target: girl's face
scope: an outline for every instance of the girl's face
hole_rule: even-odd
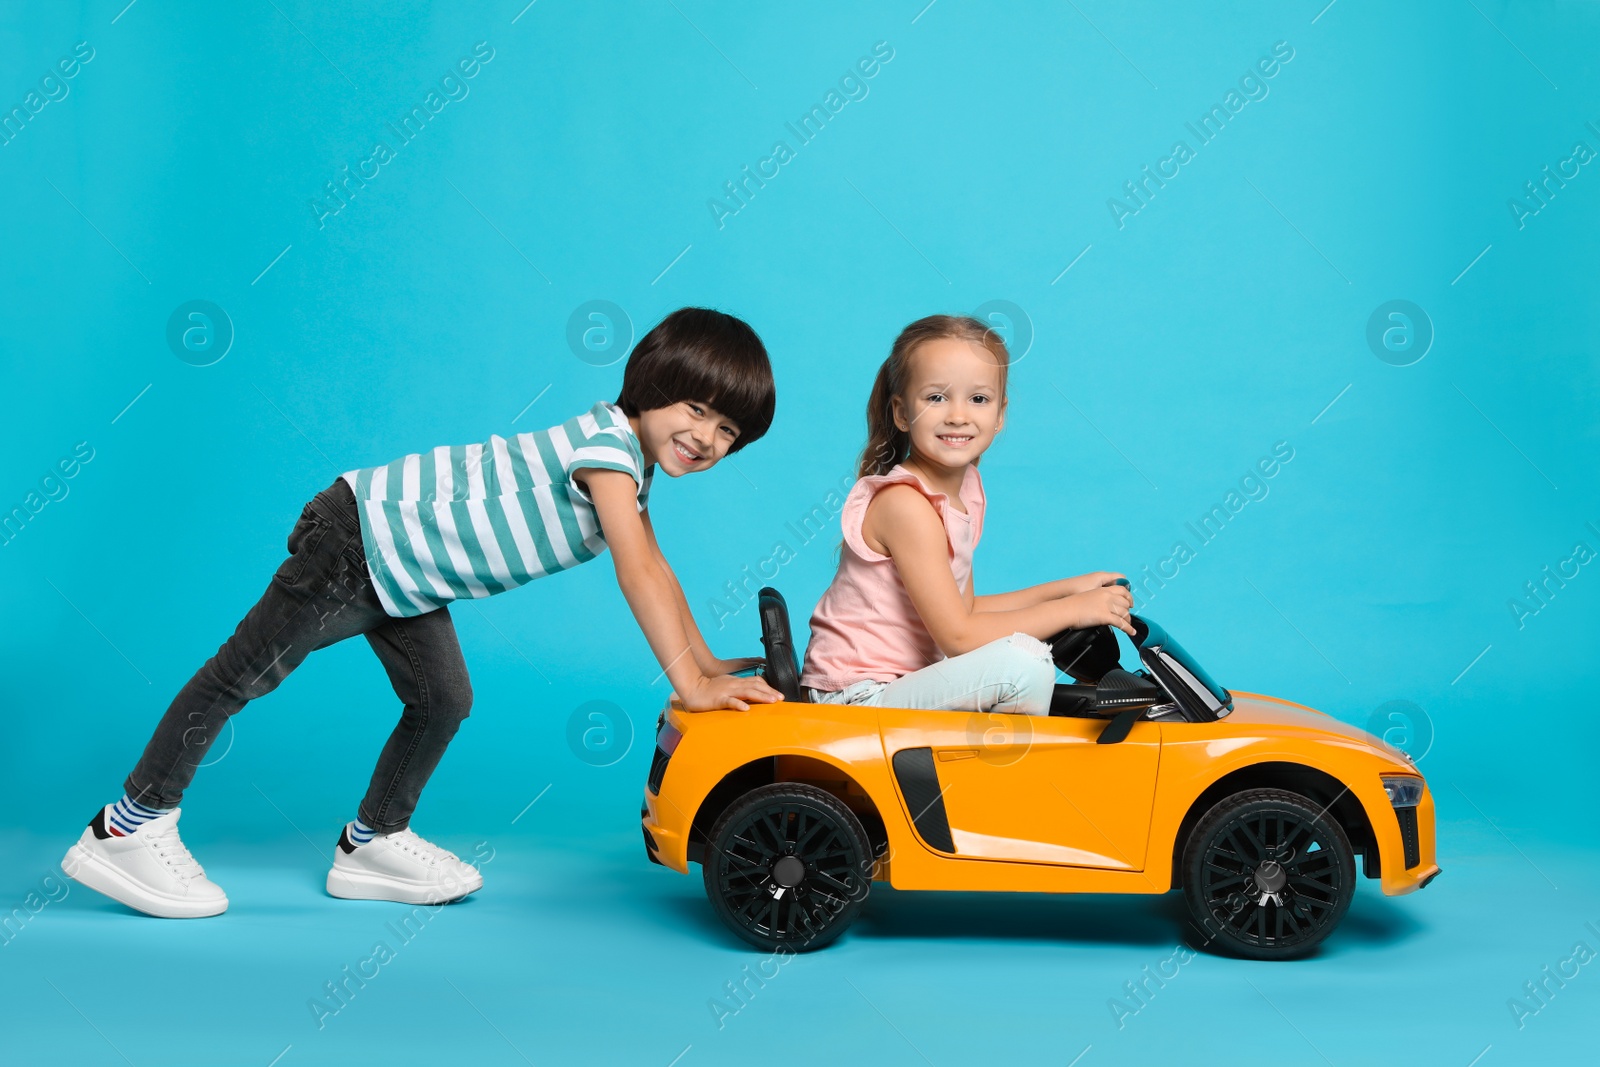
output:
[[[923,343],[911,354],[909,379],[905,391],[893,400],[896,427],[909,434],[912,457],[939,467],[959,469],[975,461],[987,449],[1003,424],[1005,404],[1002,394],[1000,368],[994,355],[984,347],[957,338],[941,338]]]

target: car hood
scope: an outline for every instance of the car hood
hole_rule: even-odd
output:
[[[1222,721],[1238,727],[1250,724],[1340,736],[1367,748],[1406,769],[1417,773],[1409,757],[1402,751],[1367,731],[1309,707],[1266,695],[1233,692],[1233,710]]]

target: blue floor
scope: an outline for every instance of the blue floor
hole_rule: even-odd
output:
[[[0,951],[0,999],[6,1018],[0,1061],[9,1064],[337,1064],[394,1063],[711,1065],[858,1062],[893,1064],[1049,1063],[1320,1064],[1507,1064],[1584,1061],[1593,1055],[1600,969],[1572,959],[1578,942],[1600,952],[1600,854],[1516,833],[1515,844],[1482,821],[1441,822],[1443,876],[1418,895],[1386,899],[1364,880],[1343,926],[1313,959],[1272,965],[1175,952],[1184,915],[1180,898],[901,893],[879,885],[850,933],[827,951],[780,961],[741,949],[711,916],[697,879],[646,864],[634,834],[555,840],[527,822],[486,843],[441,835],[439,843],[484,859],[485,889],[467,902],[438,909],[337,901],[323,895],[320,846],[296,835],[255,845],[195,841],[197,853],[233,901],[225,917],[187,922],[150,921],[62,879],[55,864],[68,840],[11,832],[0,838],[8,858],[0,889],[11,916]],[[1533,1001],[1523,983],[1543,981],[1550,994]],[[1129,981],[1150,991],[1139,1001],[1126,994]],[[1507,1001],[1520,996],[1527,1006],[1519,1021]]]

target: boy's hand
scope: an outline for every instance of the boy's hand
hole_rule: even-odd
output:
[[[1131,636],[1136,635],[1130,619],[1132,604],[1131,592],[1127,587],[1113,584],[1094,588],[1076,594],[1071,598],[1081,604],[1083,613],[1078,628],[1106,625],[1116,626]]]
[[[728,675],[737,674],[738,672],[761,666],[766,661],[761,657],[745,657],[732,659],[719,659],[711,661],[705,673],[709,676]]]
[[[728,709],[747,711],[750,703],[767,703],[782,701],[784,696],[759,678],[723,675],[711,678],[703,677],[698,683],[678,697],[685,710],[693,712]]]

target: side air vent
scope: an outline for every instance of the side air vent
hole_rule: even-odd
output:
[[[913,823],[918,833],[927,844],[941,852],[956,853],[939,785],[931,748],[923,747],[899,750],[892,758],[893,769],[911,814]]]

